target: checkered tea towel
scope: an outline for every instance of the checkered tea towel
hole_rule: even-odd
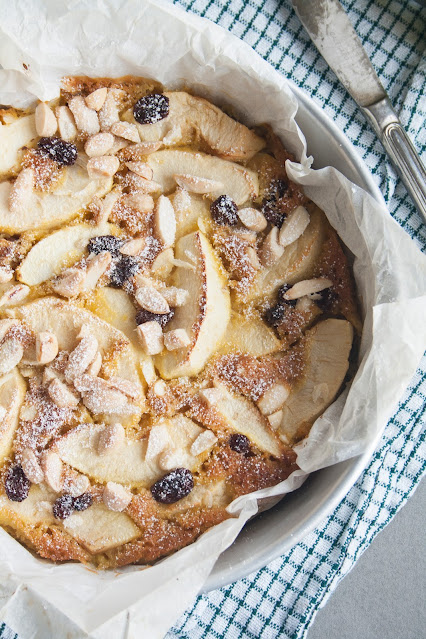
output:
[[[415,489],[426,469],[425,421],[426,407],[426,358],[424,358],[397,411],[388,424],[378,448],[365,472],[329,518],[287,554],[275,560],[265,568],[230,586],[199,597],[169,632],[166,639],[303,639],[317,611],[381,529],[389,522]],[[328,114],[352,142],[368,166],[384,195],[392,215],[422,249],[426,250],[426,229],[385,155],[382,147],[358,108],[339,83],[310,40],[293,11],[289,0],[192,0],[176,0],[175,4],[217,23],[245,41],[280,72],[304,89]],[[424,56],[426,24],[426,10],[413,0],[342,0],[343,4],[401,119],[426,162],[426,64]],[[18,639],[16,634],[0,622],[0,639]]]

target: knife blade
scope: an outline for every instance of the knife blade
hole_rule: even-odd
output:
[[[338,0],[292,0],[294,8],[299,18],[318,50],[335,73],[342,84],[361,108],[381,140],[387,152],[424,220],[426,223],[426,171],[412,143],[401,124],[383,87],[346,13]]]

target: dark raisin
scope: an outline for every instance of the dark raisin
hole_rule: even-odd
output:
[[[267,199],[279,200],[284,196],[288,189],[288,183],[281,178],[276,178],[271,181],[268,188],[267,195]]]
[[[73,509],[80,512],[85,510],[91,506],[93,502],[93,497],[91,493],[86,492],[79,496],[73,499]]]
[[[109,275],[111,286],[118,288],[122,287],[124,283],[138,272],[140,266],[138,261],[134,257],[128,256],[123,256],[115,262],[111,268]]]
[[[321,297],[322,298],[314,301],[323,312],[329,312],[332,308],[335,303],[338,299],[336,292],[331,287],[324,290],[320,292]]]
[[[250,440],[244,435],[239,433],[235,433],[230,436],[229,441],[229,445],[232,450],[238,453],[242,454],[246,454],[250,452]]]
[[[291,286],[287,284],[283,284],[278,290],[277,299],[278,304],[286,304],[291,306],[295,306],[297,302],[297,300],[289,300],[284,297],[287,292],[291,287]]]
[[[5,490],[7,496],[11,501],[20,502],[24,501],[28,496],[31,484],[25,475],[21,465],[15,465],[8,470],[5,480]]]
[[[98,254],[104,251],[109,251],[113,257],[117,257],[120,255],[119,250],[123,244],[123,240],[115,236],[109,235],[105,235],[103,236],[98,236],[91,238],[87,246],[88,252],[94,254]]]
[[[188,469],[182,468],[178,468],[173,470],[155,483],[151,488],[151,492],[155,500],[160,503],[167,504],[172,504],[185,497],[192,491],[194,484],[192,473]]]
[[[279,201],[284,195],[289,187],[283,179],[273,179],[270,184],[267,192],[262,204],[262,212],[267,220],[272,224],[280,228],[281,227],[286,216],[284,212],[280,210]]]
[[[156,93],[147,95],[139,99],[135,104],[133,108],[133,114],[136,121],[141,124],[153,124],[167,117],[169,113],[169,98],[163,94],[159,93]]]
[[[238,222],[238,209],[236,203],[227,195],[220,195],[215,201],[211,203],[210,208],[211,215],[215,222],[220,225],[226,225],[235,226]]]
[[[73,144],[57,137],[41,137],[38,143],[38,148],[41,153],[48,156],[59,164],[65,166],[73,165],[76,161],[77,157],[77,147]]]
[[[272,307],[265,312],[264,318],[267,324],[272,327],[277,327],[283,320],[285,313],[286,309],[286,305],[282,304],[277,304]]]
[[[161,326],[163,328],[168,324],[173,317],[175,312],[173,308],[166,314],[156,314],[148,311],[144,309],[139,309],[136,314],[136,321],[137,325],[145,323],[149,321],[157,321]]]
[[[65,519],[71,515],[74,509],[74,501],[73,497],[69,494],[64,494],[55,501],[53,505],[53,514],[56,519]]]

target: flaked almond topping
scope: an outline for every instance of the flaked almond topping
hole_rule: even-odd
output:
[[[126,489],[120,484],[113,482],[108,482],[103,492],[103,501],[109,510],[120,512],[124,510],[130,503],[132,499],[132,493]]]
[[[60,492],[62,489],[62,477],[63,465],[59,456],[56,452],[49,450],[42,452],[41,459],[41,467],[44,474],[44,478],[49,487],[56,492]]]
[[[310,218],[308,211],[302,206],[298,206],[287,216],[283,223],[279,233],[279,244],[284,247],[288,246],[299,238],[303,233],[309,224]]]
[[[46,386],[54,379],[58,378],[57,372],[52,367],[48,366],[46,366],[43,372],[42,383]]]
[[[74,116],[70,110],[67,106],[60,106],[56,108],[56,115],[58,124],[59,132],[61,138],[66,141],[71,141],[75,139],[77,135],[77,128],[75,124]]]
[[[74,498],[78,497],[83,494],[87,492],[90,487],[90,481],[87,476],[77,472],[73,472],[71,475],[66,477],[64,481],[63,489]]]
[[[123,201],[124,205],[137,210],[143,213],[147,212],[151,212],[154,208],[154,201],[151,195],[147,193],[136,192],[124,196]]]
[[[113,88],[109,88],[103,105],[99,112],[99,120],[102,131],[109,130],[114,123],[119,121],[120,103],[121,100],[124,95],[124,91]]]
[[[283,255],[284,249],[278,242],[278,229],[275,225],[270,231],[264,240],[260,249],[259,257],[261,262],[263,266],[267,267],[271,266]]]
[[[145,457],[145,461],[151,461],[161,453],[170,443],[170,439],[167,428],[166,424],[159,424],[152,427],[148,437],[148,442]]]
[[[213,408],[218,405],[218,403],[222,400],[224,396],[221,388],[216,388],[212,388],[200,389],[199,394],[208,406],[208,407]]]
[[[170,312],[170,308],[165,298],[156,289],[151,286],[140,286],[135,293],[135,298],[138,304],[147,311],[158,314],[166,314]]]
[[[25,168],[20,172],[11,188],[8,202],[10,211],[15,214],[21,213],[24,210],[29,206],[33,192],[35,183],[35,171],[31,168]]]
[[[13,277],[13,271],[8,267],[4,266],[0,266],[0,284],[6,283],[12,279]]]
[[[109,385],[114,389],[118,390],[131,399],[136,400],[140,398],[141,394],[141,390],[139,386],[130,380],[118,377],[113,377],[108,379]]]
[[[189,270],[195,271],[196,269],[196,265],[187,261],[179,259],[174,259],[173,261],[173,265],[177,267],[183,268]]]
[[[84,96],[75,96],[69,100],[68,106],[74,117],[77,129],[82,132],[88,135],[94,135],[100,131],[100,126],[97,112],[87,106],[83,97]]]
[[[77,394],[74,393],[67,385],[57,378],[54,378],[49,384],[48,389],[48,393],[51,400],[60,408],[72,408],[77,406],[80,400]]]
[[[125,156],[126,160],[134,160],[138,161],[143,159],[145,156],[155,152],[162,146],[162,142],[140,142],[127,147],[125,152]]]
[[[138,338],[141,345],[147,354],[152,355],[158,354],[163,350],[164,344],[162,329],[159,323],[155,321],[150,321],[142,324],[137,327]]]
[[[191,204],[191,198],[187,190],[180,187],[178,187],[175,192],[173,199],[173,205],[176,211],[182,212],[186,211],[190,208]]]
[[[34,405],[30,404],[25,404],[25,403],[21,406],[20,410],[19,415],[20,420],[25,421],[32,421],[36,419],[37,415],[37,409]]]
[[[261,268],[261,264],[258,256],[256,251],[253,247],[249,246],[248,246],[246,250],[246,254],[249,261],[254,270],[258,270]]]
[[[314,294],[326,289],[332,286],[332,281],[327,278],[314,278],[309,280],[303,280],[297,283],[284,294],[284,298],[290,300],[297,299],[306,295]]]
[[[54,135],[57,129],[57,121],[55,116],[50,107],[44,102],[40,102],[37,106],[35,110],[35,124],[36,130],[38,135],[42,137],[50,137]]]
[[[96,111],[99,111],[102,107],[105,101],[107,94],[107,87],[102,87],[92,92],[87,96],[86,96],[85,100],[87,107]]]
[[[173,248],[169,247],[161,252],[155,259],[152,265],[151,270],[152,273],[161,278],[166,278],[171,272],[173,268],[174,264],[174,253]]]
[[[281,409],[288,397],[291,389],[283,383],[277,382],[266,391],[257,403],[259,410],[265,415],[270,415]]]
[[[272,429],[274,430],[278,429],[280,425],[282,420],[283,413],[282,409],[277,411],[269,415],[268,416],[268,420]]]
[[[174,469],[182,466],[183,462],[183,456],[182,452],[171,447],[167,447],[159,456],[158,460],[158,464],[161,469],[166,471]]]
[[[122,425],[118,423],[105,426],[105,427],[101,432],[98,440],[97,449],[98,454],[102,455],[117,449],[123,445],[125,440],[125,431]]]
[[[143,162],[134,161],[130,161],[125,163],[126,167],[137,175],[144,178],[148,180],[152,180],[153,176],[153,171],[151,167],[147,164]]]
[[[52,284],[52,290],[63,297],[69,298],[77,296],[82,292],[85,279],[85,272],[79,269],[74,268],[70,268],[60,275]]]
[[[139,237],[141,238],[136,238],[125,243],[120,249],[120,253],[124,255],[136,256],[143,250],[146,244],[146,237]]]
[[[250,207],[239,209],[238,216],[245,227],[257,233],[263,231],[267,225],[267,221],[262,212],[254,208]]]
[[[105,155],[113,147],[114,141],[114,136],[107,132],[101,132],[89,137],[85,144],[84,149],[86,153],[89,157],[96,157]]]
[[[172,351],[184,348],[189,345],[191,341],[186,330],[184,329],[176,329],[168,332],[164,334],[164,344],[167,350]]]
[[[174,178],[179,187],[193,193],[202,194],[208,194],[225,191],[223,183],[218,181],[187,174],[175,174]]]
[[[312,394],[312,401],[315,403],[327,399],[327,398],[329,394],[329,387],[327,383],[323,382],[314,386],[314,388]]]
[[[108,251],[104,251],[95,255],[91,255],[87,261],[86,273],[83,288],[84,291],[93,290],[97,284],[102,275],[105,274],[111,263],[112,259],[111,253]]]
[[[119,414],[128,409],[128,398],[121,392],[112,388],[107,380],[97,377],[95,377],[85,374],[74,380],[74,386],[83,396],[83,403],[89,411],[96,415],[101,414]]]
[[[33,484],[38,484],[42,482],[44,478],[44,474],[38,459],[33,450],[29,448],[25,448],[22,453],[21,465],[25,475]]]
[[[166,395],[167,391],[167,386],[166,382],[162,379],[158,379],[154,384],[153,386],[153,390],[154,394],[158,397],[163,397]]]
[[[154,225],[156,234],[158,238],[166,247],[172,246],[175,240],[176,230],[176,221],[174,209],[169,199],[165,196],[161,195],[158,199],[155,205],[154,218]]]
[[[191,446],[190,451],[193,456],[196,456],[209,450],[217,441],[217,437],[211,430],[205,429],[195,440]]]
[[[98,200],[97,205],[95,208],[95,220],[97,225],[103,224],[107,222],[115,205],[120,198],[122,193],[121,187],[115,186],[102,200]]]
[[[156,193],[162,191],[162,185],[152,180],[148,180],[132,172],[129,174],[131,177],[131,186],[134,191],[138,191],[144,193]]]
[[[172,287],[161,288],[161,293],[171,307],[177,307],[182,306],[186,304],[189,298],[189,291],[180,288]]]
[[[38,363],[42,364],[46,364],[54,360],[58,353],[58,341],[56,335],[50,332],[42,332],[37,335],[36,340],[36,359]]]
[[[154,365],[150,357],[144,359],[140,363],[141,371],[147,385],[153,384],[157,378]]]
[[[98,341],[93,335],[88,335],[82,338],[80,342],[74,350],[70,353],[67,365],[64,371],[66,380],[71,383],[78,377],[81,377],[88,367],[96,358],[98,350]]]
[[[120,163],[117,157],[109,155],[105,155],[100,157],[93,157],[88,161],[87,165],[87,169],[89,176],[94,178],[105,177],[111,177],[118,171]]]
[[[307,296],[303,296],[303,297],[297,299],[296,307],[295,307],[298,312],[303,313],[308,313],[312,311],[316,308],[314,301],[312,301],[311,297]]]
[[[28,295],[31,289],[26,285],[18,284],[11,287],[4,293],[0,299],[0,306],[10,306],[20,304]]]
[[[110,131],[114,135],[136,143],[140,142],[140,137],[136,125],[132,123],[124,122],[115,122],[111,127]]]
[[[88,374],[96,377],[98,374],[101,368],[102,364],[102,357],[100,352],[98,351],[95,358],[91,364],[88,367],[85,372]]]

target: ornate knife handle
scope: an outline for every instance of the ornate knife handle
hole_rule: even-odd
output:
[[[419,156],[410,139],[401,124],[388,98],[385,98],[374,104],[362,109],[370,121],[381,140],[391,160],[399,174],[407,190],[414,202],[425,223],[426,221],[426,171]]]

